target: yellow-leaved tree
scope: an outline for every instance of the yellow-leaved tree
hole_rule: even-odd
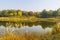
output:
[[[18,10],[17,13],[20,18],[22,15],[22,11],[20,10]]]

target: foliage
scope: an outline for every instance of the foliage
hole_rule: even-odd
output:
[[[44,18],[55,17],[59,17],[60,15],[60,7],[59,9],[52,11],[54,10],[50,10],[48,11],[44,9],[44,10],[40,12],[35,12],[31,11],[27,12],[29,11],[16,10],[4,10],[0,11],[0,16],[6,16],[4,17],[9,16],[17,16],[21,17],[22,16],[29,17],[34,16],[38,18]]]
[[[60,38],[60,34],[53,34],[53,35],[48,33],[46,34],[37,34],[33,32],[31,33],[24,33],[17,35],[19,34],[15,34],[10,32],[8,34],[3,37],[0,37],[0,40],[59,40]]]

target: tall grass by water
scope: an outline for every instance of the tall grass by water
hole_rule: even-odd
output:
[[[40,25],[31,27],[25,26],[20,28],[10,27],[8,27],[0,26],[0,40],[59,40],[57,37],[58,36],[60,36],[60,34],[52,34],[53,30],[53,28],[50,28],[48,27],[44,29],[43,30],[42,26],[38,26]],[[56,39],[55,38],[56,36]]]

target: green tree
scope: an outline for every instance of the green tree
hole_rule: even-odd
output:
[[[29,16],[33,16],[33,12],[31,11],[29,11],[28,14]]]
[[[17,16],[17,14],[16,10],[9,10],[9,16]]]
[[[2,11],[0,11],[0,18],[2,15]]]
[[[33,16],[34,15],[36,17],[40,18],[41,14],[41,12],[34,12]]]
[[[8,10],[9,16],[13,16],[13,14],[11,10]]]
[[[57,13],[59,17],[60,15],[60,7],[58,10],[57,8]]]
[[[53,11],[53,17],[57,17],[58,16],[57,11]]]
[[[8,10],[4,10],[1,12],[2,16],[8,16]]]
[[[53,11],[51,10],[49,10],[48,13],[50,16],[51,18],[53,14]]]
[[[28,12],[26,11],[22,11],[22,15],[27,17],[28,16]]]
[[[46,10],[44,9],[41,14],[42,19],[43,18],[45,18],[49,17],[49,16]]]

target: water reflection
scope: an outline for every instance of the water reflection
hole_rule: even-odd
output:
[[[36,25],[40,25],[44,28],[49,27],[51,27],[57,23],[55,22],[51,22],[45,21],[42,21],[38,22],[23,22],[22,25],[24,26],[28,25],[30,27],[34,26],[32,25],[38,26]]]
[[[14,26],[15,27],[19,27],[24,26],[22,27],[27,26],[32,27],[34,25],[35,26],[40,25],[44,28],[48,27],[52,27],[52,26],[56,25],[57,22],[53,22],[43,21],[37,22],[39,21],[35,22],[6,22],[2,21],[4,22],[0,22],[0,25],[2,25],[6,27],[8,26],[13,27]]]
[[[45,33],[52,32],[52,28],[48,28],[50,27],[43,29],[42,26],[38,26],[40,25],[36,26],[30,27],[27,26],[19,28],[11,27],[12,28],[8,27],[4,27],[3,25],[1,26],[0,27],[0,36],[6,35],[9,31],[9,34],[11,32],[15,34],[19,34],[26,33],[32,33],[32,32],[41,34]]]
[[[0,36],[6,35],[8,32],[11,32],[15,34],[28,33],[29,33],[33,32],[41,34],[46,33],[52,32],[53,27],[52,29],[52,27],[57,24],[55,23],[57,22],[53,22],[43,21],[37,22],[39,21],[35,22],[0,22]]]

